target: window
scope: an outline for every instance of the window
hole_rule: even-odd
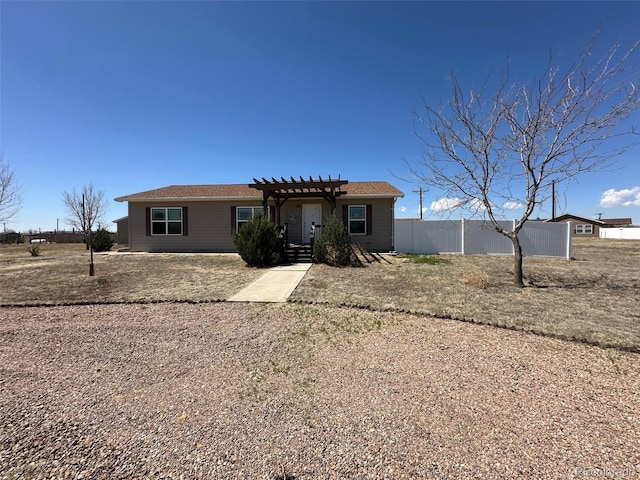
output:
[[[366,210],[367,210],[365,205],[350,205],[348,209],[348,228],[349,234],[356,235],[366,235]]]
[[[151,235],[183,235],[183,212],[181,207],[170,207],[168,208],[151,208]]]
[[[575,233],[578,234],[592,234],[593,232],[593,226],[589,224],[585,224],[587,225],[576,225]]]
[[[263,207],[258,207],[253,206],[251,207],[236,207],[236,233],[240,230],[241,226],[245,224],[255,215],[263,213]]]

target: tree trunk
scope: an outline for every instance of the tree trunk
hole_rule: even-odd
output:
[[[513,275],[514,286],[521,288],[524,288],[523,277],[523,262],[522,249],[518,239],[517,234],[513,234],[515,235],[509,237],[512,241],[514,252],[514,277]]]

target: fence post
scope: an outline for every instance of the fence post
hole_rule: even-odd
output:
[[[410,254],[415,254],[416,247],[415,246],[415,220],[414,218],[412,221],[411,219],[411,249]]]

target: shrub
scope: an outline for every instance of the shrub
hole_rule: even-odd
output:
[[[3,233],[0,233],[0,243],[5,244],[9,244],[13,243],[17,244],[20,243],[24,243],[24,238],[22,238],[22,242],[19,241],[21,237],[21,234],[16,232],[11,231]]]
[[[94,251],[98,252],[109,251],[112,247],[114,243],[112,234],[103,228],[99,228],[96,232],[91,234],[89,238],[90,245],[92,246]]]
[[[256,214],[246,224],[241,227],[238,233],[234,235],[233,242],[241,257],[248,266],[263,267],[272,265],[278,263],[284,255],[282,240],[279,238],[277,226],[262,214]]]
[[[322,227],[321,234],[315,241],[314,246],[314,257],[317,262],[324,263],[331,266],[346,266],[351,263],[352,253],[352,240],[343,222],[338,218],[335,212],[325,218],[325,221]]]
[[[29,252],[32,257],[36,257],[40,255],[40,245],[38,244],[32,244],[34,245],[30,245],[27,247],[27,251]]]

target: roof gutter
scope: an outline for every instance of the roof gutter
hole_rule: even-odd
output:
[[[258,194],[253,196],[233,196],[211,197],[212,196],[204,197],[155,197],[139,198],[118,197],[113,200],[120,202],[155,202],[160,201],[164,202],[169,201],[222,201],[226,200],[230,201],[237,200],[254,200],[262,198]]]

